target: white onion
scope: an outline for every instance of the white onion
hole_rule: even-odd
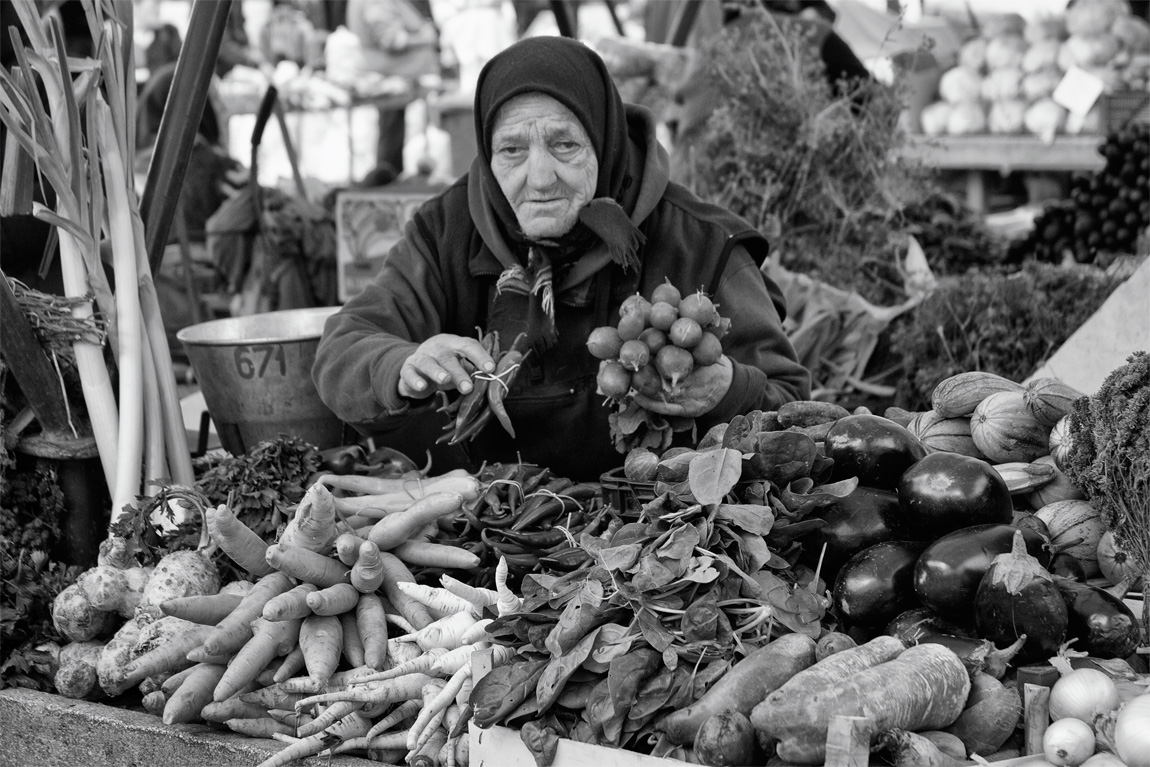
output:
[[[1118,715],[1114,733],[1114,743],[1119,757],[1126,763],[1127,767],[1150,767],[1150,694],[1143,694],[1131,700],[1123,706]]]
[[[1071,718],[1092,723],[1095,713],[1103,713],[1115,709],[1119,703],[1119,693],[1116,685],[1109,675],[1094,668],[1080,668],[1065,674],[1052,687],[1049,699],[1050,718],[1055,721],[1065,718]]]
[[[1096,740],[1091,726],[1082,721],[1072,718],[1065,718],[1052,723],[1045,732],[1043,738],[1043,754],[1049,762],[1057,767],[1078,767],[1095,752]]]

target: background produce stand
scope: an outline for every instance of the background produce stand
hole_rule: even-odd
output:
[[[986,172],[997,172],[1003,175],[1013,172],[1094,172],[1104,167],[1105,161],[1098,152],[1099,136],[1057,136],[1049,143],[1036,136],[1010,135],[982,135],[930,137],[912,133],[899,153],[903,159],[917,161],[936,169],[966,172],[966,201],[972,211],[986,212]]]

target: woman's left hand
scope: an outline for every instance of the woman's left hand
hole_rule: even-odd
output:
[[[651,398],[634,391],[634,402],[649,411],[668,416],[691,417],[698,417],[709,413],[726,395],[731,385],[733,377],[733,368],[731,360],[724,354],[717,363],[697,368],[668,393],[664,393],[660,398]]]

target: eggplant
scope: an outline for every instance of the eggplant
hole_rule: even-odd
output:
[[[973,526],[949,533],[926,547],[916,564],[914,576],[914,588],[921,603],[942,617],[962,623],[973,623],[975,597],[981,580],[997,555],[1010,551],[1016,528],[1010,525],[987,524]],[[1027,552],[1036,558],[1043,567],[1049,566],[1050,556],[1043,538],[1035,531],[1023,530]]]
[[[907,539],[907,534],[897,497],[894,492],[860,485],[851,493],[808,515],[807,519],[822,519],[827,523],[803,540],[803,552],[799,561],[815,571],[822,556],[820,575],[826,583],[833,583],[838,573],[851,556],[872,545],[888,540]]]
[[[919,604],[912,584],[915,564],[925,545],[918,541],[886,541],[866,548],[851,557],[840,571],[834,583],[833,600],[836,614],[848,625],[870,629],[883,627],[901,613]]]
[[[979,673],[984,673],[1001,680],[1014,658],[1020,653],[1026,641],[1025,635],[1016,639],[1012,645],[999,649],[991,640],[945,634],[925,634],[918,639],[918,644],[929,643],[940,644],[949,648],[957,655],[973,676]]]
[[[1078,559],[1067,552],[1058,552],[1051,559],[1048,569],[1052,575],[1065,577],[1081,583],[1086,583],[1087,577],[1084,567]]]
[[[950,532],[975,525],[988,524],[1011,524],[1013,517],[1013,503],[1008,487],[1000,474],[987,462],[974,457],[943,451],[939,451],[926,456],[905,471],[898,483],[898,495],[907,523],[913,526],[917,538],[935,540]]]
[[[1047,659],[1054,655],[1065,640],[1068,624],[1068,610],[1053,577],[1027,550],[1023,530],[1015,530],[1010,552],[996,556],[980,583],[975,598],[975,623],[979,635],[997,644],[1025,640],[1017,656],[1020,663]]]
[[[916,607],[901,613],[887,625],[885,633],[898,639],[908,646],[918,643],[925,635],[946,635],[969,638],[974,636],[973,629],[940,617],[925,607]]]
[[[1074,638],[1073,649],[1085,652],[1090,656],[1102,659],[1125,658],[1135,652],[1141,640],[1141,631],[1138,620],[1124,602],[1105,590],[1066,578],[1055,578],[1054,582],[1063,599],[1068,611],[1068,638]]]
[[[824,438],[825,455],[834,461],[831,476],[831,482],[857,476],[861,485],[894,491],[904,471],[926,455],[926,450],[918,438],[902,426],[886,418],[871,414],[855,414],[838,419]]]

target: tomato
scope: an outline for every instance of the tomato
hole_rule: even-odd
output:
[[[832,426],[824,440],[826,456],[834,460],[831,481],[857,477],[861,485],[894,491],[903,472],[926,455],[926,450],[919,440],[905,428],[886,418],[870,414],[857,414],[841,418]]]
[[[898,483],[898,497],[907,523],[925,539],[934,540],[953,531],[979,524],[1010,524],[1013,518],[1013,503],[1006,483],[990,464],[980,459],[954,453],[940,451],[928,455],[906,470]]]

